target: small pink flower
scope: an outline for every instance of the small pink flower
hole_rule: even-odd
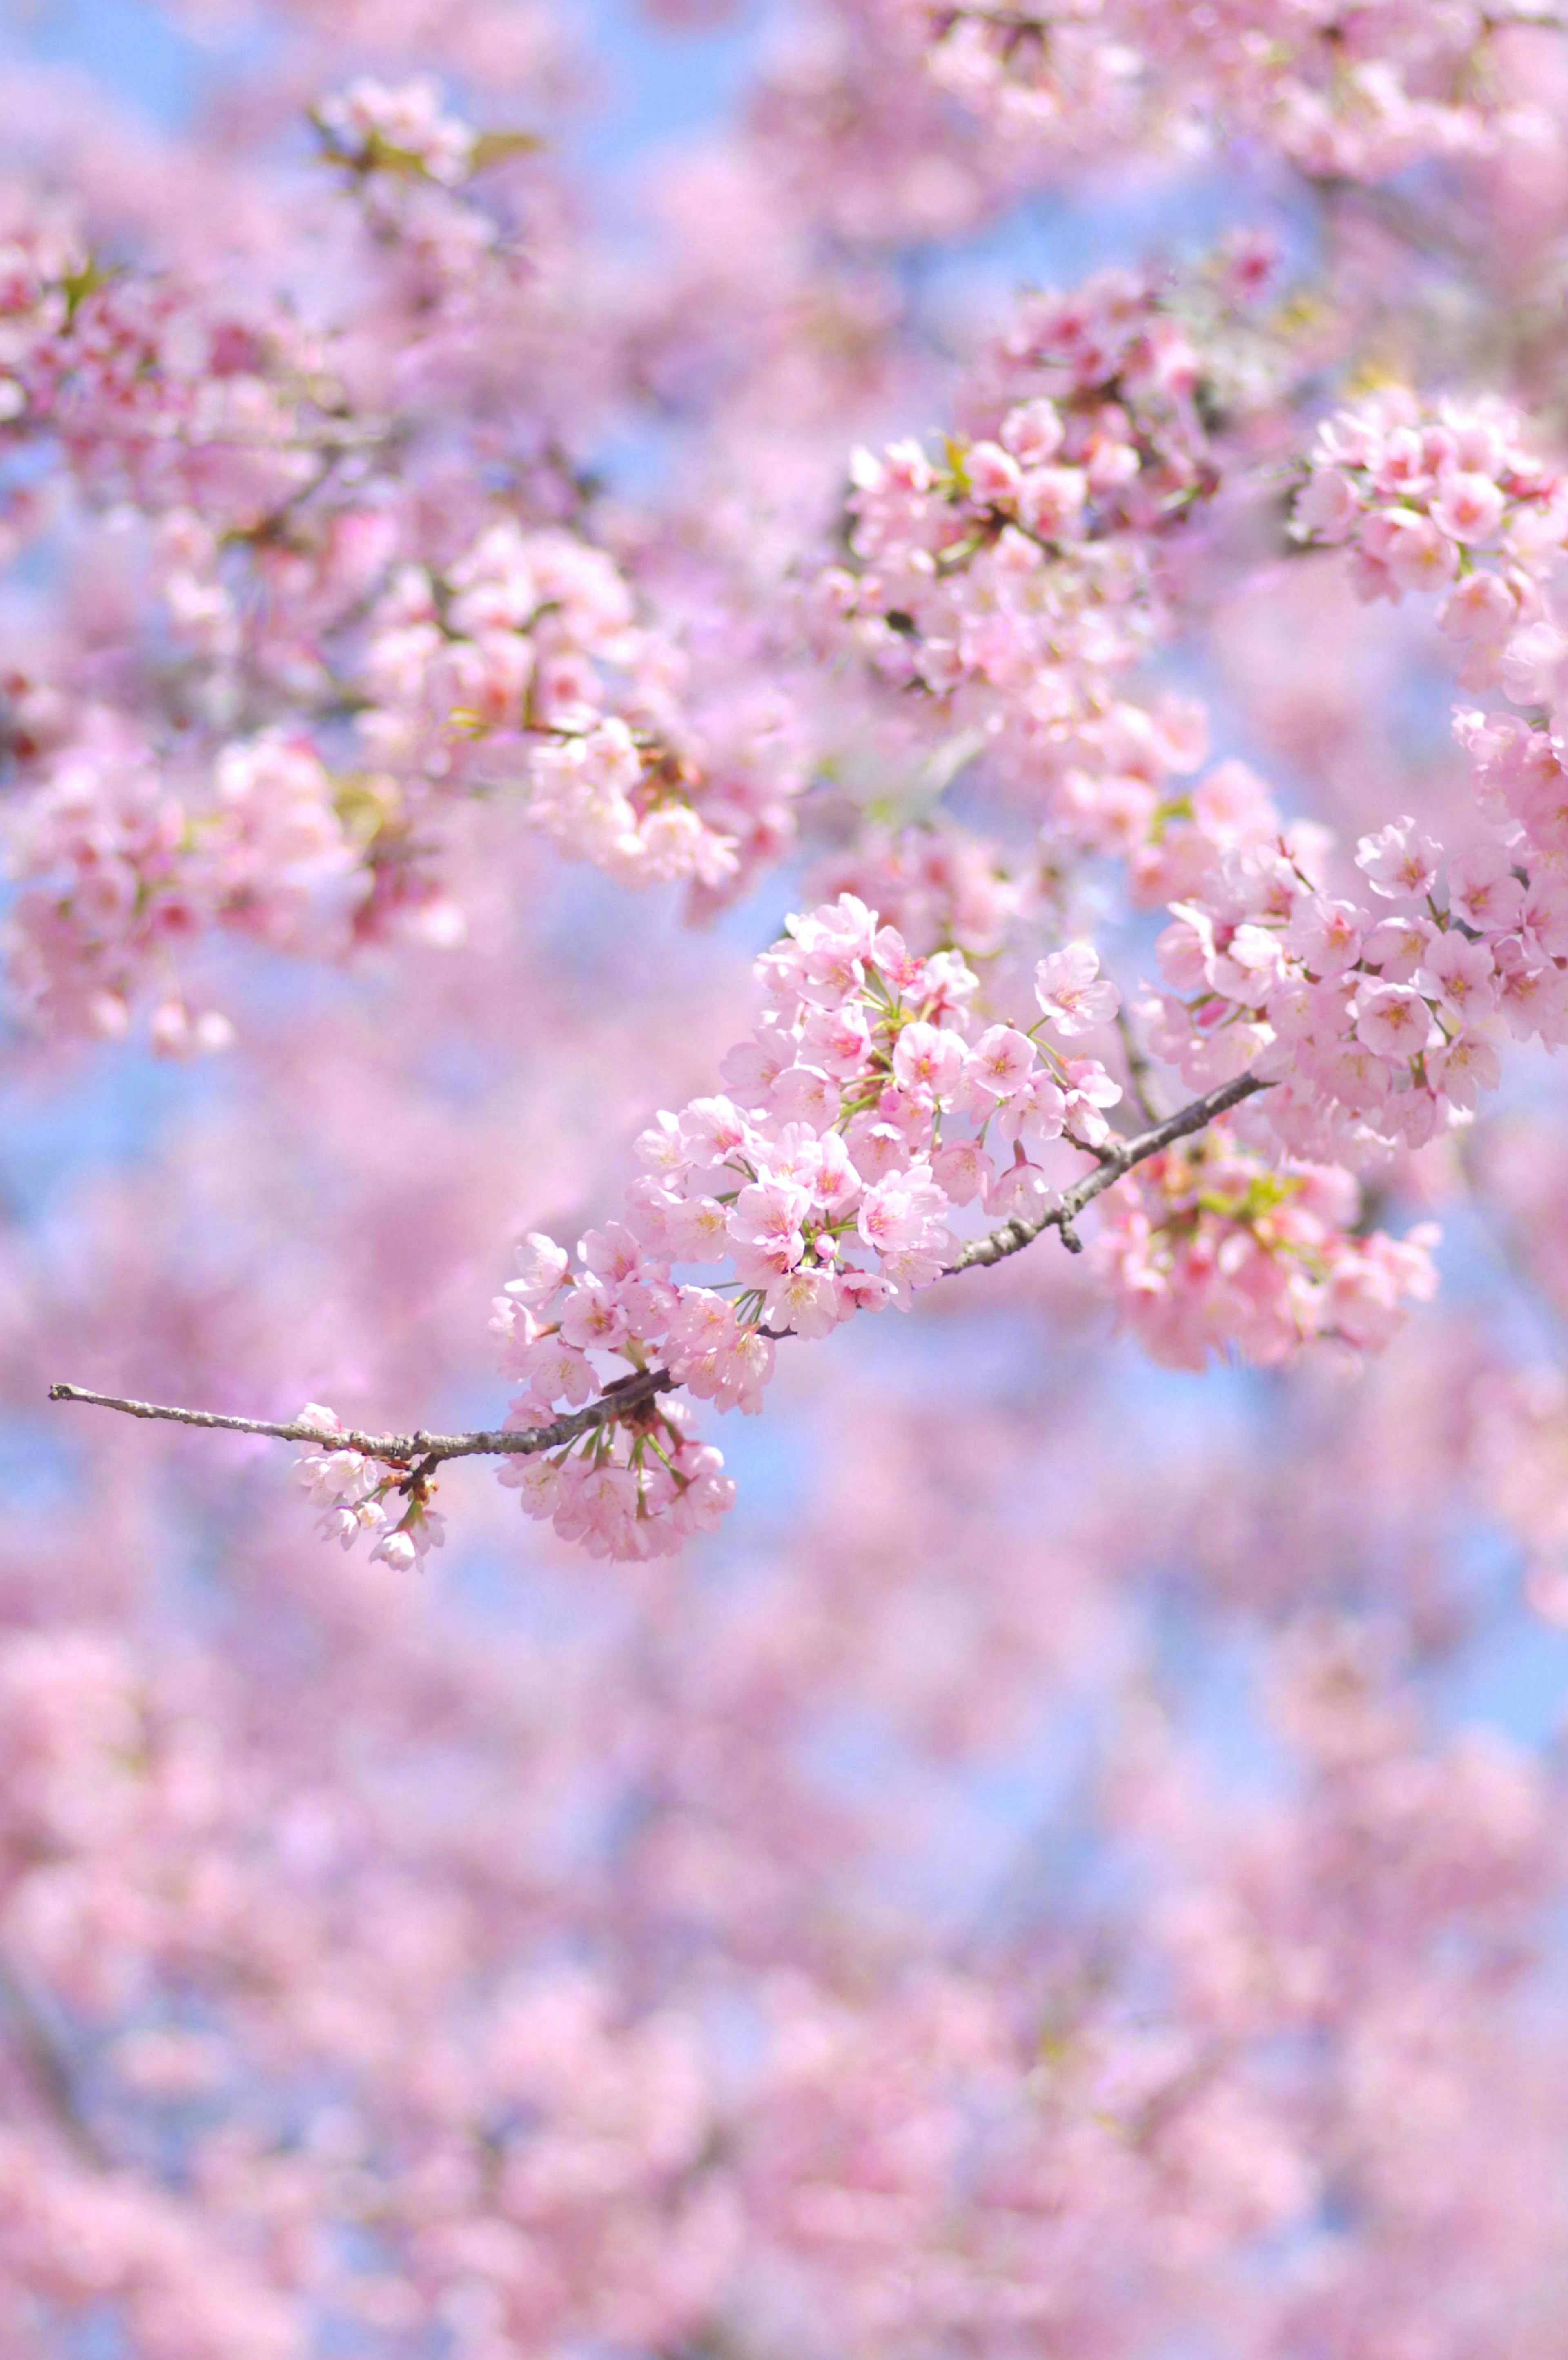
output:
[[[1175,923],[1165,928],[1157,940],[1156,951],[1162,975],[1176,991],[1199,992],[1210,982],[1209,968],[1214,954],[1214,927],[1209,914],[1198,903],[1171,903]]]
[[[997,1117],[997,1131],[1002,1139],[1014,1143],[1025,1136],[1041,1142],[1060,1138],[1079,1101],[1072,1093],[1062,1089],[1046,1069],[1040,1067],[1016,1094],[1000,1108]]]
[[[783,1120],[806,1122],[825,1129],[839,1114],[841,1098],[840,1086],[817,1066],[800,1063],[783,1071],[769,1092],[769,1110]]]
[[[641,1251],[635,1238],[623,1223],[610,1222],[602,1229],[589,1230],[579,1244],[579,1254],[587,1270],[609,1288],[618,1288],[638,1273],[641,1266]]]
[[[1354,483],[1340,467],[1316,464],[1295,501],[1294,520],[1298,532],[1333,546],[1345,541],[1354,530],[1360,508],[1360,498]]]
[[[1561,1042],[1568,1029],[1568,977],[1551,961],[1532,953],[1519,940],[1506,938],[1497,945],[1498,1006],[1512,1036],[1523,1040],[1538,1035],[1548,1042]]]
[[[1025,1161],[1013,1163],[995,1177],[986,1196],[987,1213],[1001,1219],[1020,1218],[1030,1221],[1053,1209],[1060,1201],[1059,1191],[1052,1187],[1040,1168]]]
[[[559,1337],[542,1338],[517,1355],[512,1372],[531,1385],[537,1395],[549,1404],[563,1399],[575,1408],[587,1402],[596,1388],[593,1371],[583,1352]]]
[[[673,1114],[663,1110],[655,1119],[654,1122],[641,1132],[634,1143],[634,1153],[649,1171],[663,1176],[676,1177],[685,1173],[690,1164],[691,1155],[683,1138],[681,1125]]]
[[[1504,497],[1497,484],[1478,473],[1457,471],[1444,476],[1430,504],[1430,513],[1442,530],[1454,541],[1471,547],[1488,541],[1495,534],[1504,514]]]
[[[1355,864],[1365,872],[1374,890],[1387,900],[1429,894],[1435,880],[1440,853],[1438,846],[1420,833],[1414,819],[1406,817],[1359,841]]]
[[[1091,945],[1078,942],[1047,956],[1036,965],[1035,983],[1037,1002],[1058,1033],[1068,1039],[1114,1021],[1120,1005],[1120,995],[1114,984],[1098,979],[1100,966],[1098,954]]]
[[[983,441],[973,443],[964,454],[962,464],[963,478],[973,499],[981,506],[1011,506],[1017,491],[1022,473],[1017,459],[997,443]]]
[[[713,1355],[711,1395],[721,1408],[739,1408],[744,1415],[761,1414],[763,1393],[774,1367],[774,1344],[753,1329],[738,1330],[729,1343]]]
[[[1468,1024],[1477,1023],[1495,1004],[1497,985],[1491,951],[1485,942],[1472,943],[1455,930],[1439,934],[1417,978],[1422,991],[1440,1000]]]
[[[981,1195],[990,1181],[992,1167],[989,1158],[975,1141],[968,1140],[944,1146],[933,1159],[933,1176],[950,1202],[965,1206]]]
[[[711,1195],[682,1201],[672,1207],[665,1219],[663,1251],[673,1261],[705,1262],[723,1261],[729,1251],[728,1208]]]
[[[762,1254],[773,1266],[781,1271],[797,1263],[805,1249],[803,1224],[810,1207],[810,1193],[798,1184],[770,1178],[740,1189],[728,1224],[731,1238]]]
[[[563,1536],[601,1540],[612,1552],[637,1513],[639,1491],[638,1480],[629,1469],[607,1464],[586,1470],[580,1478],[570,1503],[571,1531]]]
[[[543,1520],[553,1516],[560,1497],[562,1470],[542,1453],[506,1459],[498,1473],[498,1480],[506,1488],[517,1490],[523,1513]]]
[[[828,1211],[836,1214],[841,1212],[860,1193],[861,1182],[843,1133],[828,1131],[817,1140],[809,1184],[816,1202]]]
[[[529,1233],[519,1251],[519,1278],[507,1284],[506,1293],[523,1306],[538,1312],[550,1303],[564,1284],[569,1266],[566,1251],[543,1233]]]
[[[1459,565],[1456,546],[1431,518],[1403,508],[1376,510],[1363,523],[1359,543],[1367,557],[1383,567],[1398,590],[1415,592],[1433,589],[1453,580]]]
[[[837,1282],[828,1270],[799,1269],[783,1275],[767,1291],[765,1301],[769,1325],[776,1329],[790,1328],[798,1338],[815,1339],[827,1336],[839,1322],[839,1309]]]
[[[1402,1324],[1404,1301],[1429,1301],[1436,1292],[1437,1273],[1431,1256],[1440,1234],[1434,1226],[1422,1224],[1399,1241],[1376,1233],[1344,1256],[1330,1283],[1325,1325],[1363,1349],[1381,1349]]]
[[[859,1311],[877,1311],[887,1306],[893,1292],[889,1280],[883,1274],[850,1268],[843,1271],[836,1279],[841,1317]]]
[[[1284,937],[1288,948],[1308,969],[1320,976],[1337,975],[1354,966],[1362,949],[1361,916],[1353,904],[1310,894],[1299,901]]]
[[[1207,966],[1207,978],[1214,989],[1229,999],[1252,1007],[1262,1006],[1281,967],[1284,949],[1282,938],[1273,928],[1246,921],[1234,928],[1223,949],[1218,947]]]
[[[901,1248],[920,1247],[948,1207],[948,1200],[927,1168],[916,1167],[905,1173],[893,1175],[867,1191],[861,1207],[857,1225],[861,1240],[883,1256]]]
[[[1102,1110],[1120,1102],[1124,1091],[1098,1061],[1083,1059],[1065,1059],[1064,1073],[1068,1086],[1063,1099],[1063,1120],[1072,1139],[1094,1146],[1102,1145],[1111,1133]]]
[[[1450,909],[1467,923],[1483,933],[1505,933],[1517,924],[1524,904],[1524,889],[1514,872],[1512,860],[1499,845],[1481,843],[1452,856],[1447,867]]]
[[[893,1070],[900,1087],[921,1095],[929,1103],[948,1106],[963,1076],[967,1053],[959,1033],[920,1021],[904,1028],[894,1051]]]
[[[803,1030],[801,1045],[804,1061],[820,1067],[839,1080],[850,1080],[861,1071],[870,1050],[871,1037],[869,1016],[863,1005],[851,1001],[841,1006],[813,1011]]]
[[[1063,467],[1044,467],[1032,470],[1024,476],[1015,497],[1019,519],[1037,537],[1048,541],[1058,540],[1077,527],[1081,518],[1087,493],[1087,483],[1081,470]]]
[[[1497,1088],[1501,1080],[1501,1062],[1495,1044],[1472,1032],[1462,1032],[1450,1044],[1429,1054],[1426,1069],[1432,1087],[1454,1106],[1464,1110],[1475,1109],[1481,1091]]]
[[[990,1027],[973,1046],[969,1076],[972,1089],[986,1098],[1001,1101],[1011,1097],[1028,1081],[1038,1061],[1035,1044],[1014,1028],[1000,1024]]]
[[[1059,413],[1053,402],[1042,398],[1032,400],[1011,411],[1003,422],[1000,440],[1025,468],[1037,468],[1052,459],[1063,444],[1064,430]]]
[[[1429,490],[1437,456],[1452,456],[1452,445],[1445,444],[1442,454],[1429,450],[1425,437],[1412,425],[1397,425],[1387,434],[1380,452],[1372,463],[1378,490],[1387,495],[1401,492],[1418,499]]]
[[[610,1291],[598,1278],[583,1277],[573,1286],[560,1321],[563,1342],[580,1350],[612,1349],[626,1338],[627,1330],[624,1316]]]
[[[863,1182],[875,1183],[907,1165],[910,1149],[902,1131],[893,1122],[881,1120],[877,1114],[866,1109],[852,1120],[844,1137],[857,1174]]]
[[[1441,1044],[1442,1035],[1421,992],[1409,987],[1366,981],[1357,992],[1356,1031],[1359,1040],[1376,1054],[1407,1060]]]
[[[1507,637],[1517,617],[1517,601],[1505,582],[1497,574],[1481,569],[1459,581],[1447,595],[1437,611],[1438,627],[1450,638],[1466,643],[1496,644]]]
[[[688,1159],[718,1165],[746,1148],[751,1136],[751,1125],[726,1096],[693,1100],[680,1118],[679,1131]]]
[[[730,1343],[736,1331],[733,1308],[724,1297],[708,1289],[687,1287],[681,1289],[680,1306],[670,1328],[671,1340],[680,1350],[702,1353]]]
[[[1506,694],[1518,704],[1554,708],[1568,683],[1568,636],[1554,623],[1543,618],[1517,632],[1508,642],[1501,665],[1501,682]]]
[[[720,1062],[719,1073],[747,1108],[762,1104],[782,1071],[795,1062],[795,1042],[771,1024],[751,1039],[730,1049]]]
[[[1423,964],[1440,931],[1429,919],[1412,913],[1407,916],[1390,916],[1379,922],[1364,938],[1363,956],[1367,965],[1378,970],[1386,981],[1408,983]]]
[[[1390,1068],[1384,1058],[1357,1040],[1335,1046],[1314,1061],[1310,1069],[1327,1091],[1351,1112],[1366,1113],[1377,1108],[1388,1098],[1391,1083]]]

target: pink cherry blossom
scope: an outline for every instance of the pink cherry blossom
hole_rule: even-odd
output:
[[[984,1100],[1003,1100],[1014,1095],[1030,1079],[1038,1059],[1035,1045],[1025,1035],[1007,1025],[992,1025],[975,1041],[968,1074],[973,1094]]]
[[[1356,864],[1365,872],[1374,890],[1387,899],[1416,898],[1427,893],[1434,881],[1439,847],[1420,832],[1412,819],[1402,819],[1363,839],[1357,848]]]
[[[1042,960],[1036,968],[1035,987],[1036,999],[1050,1025],[1066,1039],[1113,1021],[1121,1000],[1114,984],[1099,980],[1099,954],[1088,943],[1075,943]]]
[[[1380,584],[1385,575],[1397,591],[1431,591],[1454,579],[1458,564],[1457,549],[1436,513],[1422,515],[1404,508],[1376,509],[1362,524],[1359,545],[1380,571],[1376,578]]]
[[[905,1088],[924,1092],[935,1102],[949,1104],[963,1077],[966,1061],[964,1043],[957,1033],[918,1021],[901,1031],[894,1052],[893,1069],[897,1081]]]
[[[1505,497],[1498,486],[1481,474],[1455,472],[1441,477],[1430,511],[1435,523],[1456,541],[1465,544],[1484,544],[1494,535],[1505,511]]]
[[[1450,1011],[1468,1024],[1478,1024],[1495,1001],[1495,973],[1492,955],[1486,943],[1471,942],[1452,930],[1440,935],[1432,945],[1420,978],[1422,990],[1435,996]]]
[[[1449,900],[1452,912],[1471,925],[1488,934],[1505,932],[1517,921],[1523,903],[1523,890],[1506,852],[1498,846],[1486,842],[1453,854],[1448,864]]]
[[[1439,1044],[1442,1036],[1422,994],[1412,987],[1381,983],[1363,984],[1356,995],[1356,1033],[1361,1042],[1376,1054],[1412,1056]]]

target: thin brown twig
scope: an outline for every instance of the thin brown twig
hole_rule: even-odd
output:
[[[52,2114],[68,2142],[82,2160],[105,2169],[109,2159],[79,2100],[74,2079],[48,2023],[20,1975],[0,1959],[0,2018],[8,2017],[29,2079]]]
[[[637,1412],[679,1382],[664,1368],[632,1371],[609,1386],[598,1400],[545,1426],[440,1436],[420,1429],[407,1435],[374,1434],[356,1429],[330,1430],[307,1419],[272,1422],[118,1398],[59,1382],[49,1386],[49,1399],[105,1408],[132,1417],[354,1451],[421,1479],[446,1460],[473,1456],[527,1456],[565,1447],[590,1431]],[[1131,1169],[1270,1086],[1244,1074],[1140,1133],[1093,1151],[1098,1166],[1067,1191],[1057,1207],[1029,1220],[1019,1216],[965,1245],[943,1276],[995,1264],[1024,1250],[1051,1228],[1058,1229],[1065,1247],[1075,1254],[1082,1250],[1074,1224],[1080,1212]],[[767,1331],[773,1340],[784,1340],[791,1331]]]
[[[1115,1020],[1134,1098],[1146,1121],[1152,1126],[1164,1119],[1153,1089],[1153,1071],[1151,1060],[1124,1007],[1119,1005]]]
[[[356,1429],[330,1429],[306,1419],[274,1422],[162,1405],[110,1396],[64,1383],[51,1384],[49,1399],[106,1408],[134,1417],[355,1451],[367,1459],[423,1472],[449,1459],[476,1455],[531,1455],[563,1447],[599,1426],[621,1418],[659,1393],[673,1389],[676,1381],[663,1369],[633,1372],[609,1385],[599,1399],[543,1426],[484,1430],[445,1437],[419,1429],[409,1435],[374,1434]]]
[[[952,1275],[973,1267],[991,1266],[1025,1249],[1048,1229],[1058,1228],[1069,1252],[1082,1251],[1074,1225],[1078,1215],[1093,1200],[1138,1164],[1182,1138],[1199,1131],[1222,1114],[1270,1086],[1244,1074],[1147,1130],[1104,1151],[1100,1166],[1067,1191],[1058,1206],[1031,1219],[1016,1217],[995,1230],[966,1245],[943,1275]]]

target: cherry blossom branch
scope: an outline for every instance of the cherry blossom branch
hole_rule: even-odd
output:
[[[472,1456],[529,1456],[563,1448],[600,1426],[620,1421],[678,1382],[667,1369],[651,1368],[617,1380],[594,1402],[543,1426],[441,1436],[421,1429],[404,1435],[328,1429],[310,1419],[266,1421],[111,1396],[60,1382],[49,1385],[49,1399],[100,1407],[132,1417],[355,1451],[367,1459],[409,1470],[409,1489],[445,1460]],[[943,1276],[993,1264],[1028,1247],[1048,1229],[1057,1228],[1069,1251],[1082,1251],[1073,1222],[1086,1206],[1139,1164],[1269,1086],[1244,1075],[1116,1146],[1098,1149],[1099,1166],[1067,1192],[1059,1206],[1032,1220],[1016,1218],[965,1246]],[[766,1330],[779,1341],[790,1331]]]
[[[351,1450],[379,1463],[407,1468],[420,1477],[444,1460],[477,1455],[532,1455],[563,1447],[605,1423],[620,1419],[676,1383],[667,1370],[652,1369],[630,1373],[608,1386],[599,1399],[543,1426],[477,1431],[445,1437],[420,1430],[408,1435],[375,1435],[357,1430],[331,1431],[310,1420],[270,1422],[112,1397],[64,1383],[50,1384],[49,1398],[110,1409],[134,1417]]]
[[[1152,1063],[1124,1005],[1118,1008],[1115,1021],[1127,1068],[1132,1094],[1140,1111],[1151,1126],[1163,1120],[1154,1090]]]
[[[55,2119],[65,2138],[82,2160],[101,2169],[108,2169],[108,2158],[80,2102],[73,2075],[48,2024],[21,1978],[4,1961],[0,1961],[0,2020],[9,2019],[15,2043],[29,2080]]]
[[[943,1275],[953,1275],[970,1268],[992,1265],[1028,1247],[1049,1228],[1057,1228],[1068,1251],[1076,1253],[1083,1250],[1073,1223],[1085,1207],[1139,1164],[1179,1141],[1205,1128],[1213,1120],[1271,1085],[1244,1074],[1147,1130],[1099,1152],[1099,1167],[1067,1191],[1058,1206],[1030,1220],[1017,1216],[995,1230],[966,1245]]]

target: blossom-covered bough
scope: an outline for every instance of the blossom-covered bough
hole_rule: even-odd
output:
[[[8,35],[0,66],[0,823],[6,1038],[0,1104],[0,2349],[8,2360],[1562,2360],[1567,2230],[1561,1637],[1568,1614],[1568,486],[1562,286],[1568,246],[1568,38],[1552,0],[131,0],[189,75],[189,107],[160,129]],[[637,44],[708,38],[732,107],[631,169],[595,109],[621,71],[632,114],[665,82],[603,27],[637,16]]]
[[[364,1532],[377,1535],[375,1556],[409,1566],[444,1538],[444,1520],[428,1504],[435,1470],[450,1459],[477,1456],[545,1459],[542,1470],[507,1468],[500,1480],[518,1485],[532,1513],[553,1515],[558,1531],[603,1555],[658,1554],[707,1526],[734,1496],[717,1451],[694,1446],[682,1404],[659,1402],[680,1384],[726,1406],[756,1407],[776,1340],[823,1334],[857,1309],[899,1299],[900,1289],[1002,1262],[1054,1228],[1070,1251],[1083,1251],[1073,1222],[1085,1207],[1138,1164],[1202,1129],[1266,1085],[1243,1076],[1137,1135],[1094,1142],[1095,1168],[1041,1210],[1020,1211],[928,1270],[941,1237],[916,1194],[939,1194],[920,1170],[879,1194],[839,1185],[831,1196],[778,1177],[780,1165],[723,1101],[739,1135],[717,1169],[751,1181],[751,1188],[699,1199],[694,1215],[726,1249],[736,1229],[721,1209],[751,1194],[763,1201],[738,1218],[763,1218],[762,1286],[746,1290],[763,1317],[744,1324],[716,1292],[673,1285],[667,1264],[646,1262],[632,1232],[594,1233],[582,1248],[585,1275],[570,1274],[564,1251],[543,1235],[529,1239],[522,1278],[497,1303],[498,1324],[532,1384],[506,1429],[454,1434],[370,1435],[342,1427],[331,1411],[311,1404],[291,1423],[268,1422],[118,1399],[56,1382],[49,1397],[171,1423],[318,1446],[301,1462],[303,1483],[323,1510],[322,1530],[349,1545]],[[540,1412],[592,1382],[589,1348],[610,1349],[633,1364],[582,1406],[543,1417]],[[1426,1284],[1430,1267],[1418,1244],[1391,1258],[1384,1306]],[[838,1241],[858,1200],[863,1209],[853,1232],[880,1256],[883,1272],[845,1271]],[[1008,1194],[1027,1207],[1044,1196],[1022,1156],[1010,1166]],[[934,1030],[911,1047],[912,1024],[899,1036],[906,1065],[940,1056],[946,1044]],[[945,1166],[968,1181],[984,1164],[980,1143],[966,1142]],[[770,1251],[784,1216],[803,1222],[795,1260]],[[792,1158],[823,1153],[822,1144],[791,1123],[782,1142]],[[664,1366],[648,1357],[672,1340],[678,1349]],[[542,1325],[538,1308],[563,1309],[560,1319]],[[1345,1264],[1358,1258],[1347,1239],[1337,1246]],[[798,1322],[781,1330],[763,1323],[771,1316]],[[670,1210],[661,1204],[657,1225],[667,1232]],[[1075,995],[1106,986],[1068,985]]]
[[[1203,801],[1171,797],[1168,771],[1180,758],[1146,753],[1151,776],[1135,784],[1117,766],[1149,716],[1113,695],[1108,682],[1136,659],[1114,616],[1145,596],[1146,552],[1218,471],[1191,458],[1197,358],[1136,283],[1106,284],[1085,305],[1036,307],[1003,346],[1002,374],[1053,388],[1005,409],[997,440],[952,442],[944,475],[915,447],[856,465],[850,575],[828,575],[826,595],[866,665],[873,715],[887,684],[943,708],[943,727],[964,723],[1070,842],[1125,855],[1142,836],[1140,899],[1180,890],[1157,947],[1166,987],[1139,1004],[1152,1050],[1201,1093],[1179,1117],[1113,1144],[1106,1111],[1123,1097],[1107,1066],[1078,1044],[1122,1014],[1116,987],[1082,940],[1039,961],[1033,1022],[982,1003],[980,977],[957,948],[917,956],[897,928],[851,893],[795,920],[784,943],[758,962],[766,1000],[759,1028],[721,1069],[728,1092],[666,1114],[640,1141],[623,1220],[587,1237],[573,1272],[564,1249],[532,1240],[497,1317],[508,1373],[524,1381],[509,1470],[533,1514],[613,1555],[649,1555],[701,1530],[729,1502],[721,1459],[696,1443],[681,1401],[652,1410],[648,1371],[721,1408],[759,1406],[781,1333],[814,1339],[962,1268],[997,1260],[1050,1225],[1074,1248],[1082,1207],[1144,1162],[1264,1088],[1269,1093],[1241,1145],[1267,1156],[1217,1196],[1190,1192],[1188,1165],[1165,1158],[1140,1184],[1155,1203],[1124,1221],[1099,1261],[1153,1333],[1192,1359],[1190,1316],[1149,1326],[1149,1295],[1207,1297],[1194,1358],[1227,1339],[1266,1361],[1326,1334],[1376,1346],[1401,1300],[1431,1293],[1425,1229],[1401,1244],[1354,1238],[1357,1164],[1420,1147],[1471,1115],[1501,1074],[1495,1033],[1558,1039],[1568,1005],[1555,858],[1563,827],[1552,738],[1520,719],[1464,710],[1455,722],[1475,766],[1475,814],[1452,858],[1409,818],[1362,838],[1354,864],[1363,882],[1329,890],[1326,843],[1273,811],[1266,791],[1244,779]],[[1462,648],[1466,683],[1546,700],[1561,663],[1548,604],[1551,562],[1568,527],[1568,492],[1496,404],[1424,413],[1411,397],[1380,396],[1323,427],[1293,508],[1300,541],[1348,543],[1364,598],[1443,587],[1439,623]],[[510,683],[477,701],[526,737],[538,659],[520,627],[561,601],[539,600],[529,548],[498,526],[445,618],[416,620],[403,636],[433,653],[457,630],[484,629],[509,653]],[[441,1534],[427,1503],[430,1466],[454,1449],[411,1454],[394,1447],[306,1462],[326,1525],[347,1544],[363,1529],[384,1557],[419,1553]],[[552,726],[581,784],[608,730],[635,770],[626,725]],[[629,1362],[633,1391],[571,1425],[606,1382],[595,1355]],[[945,1225],[964,1206],[1006,1216],[985,1238],[960,1242]],[[1229,1224],[1223,1246],[1187,1235],[1190,1213]],[[720,1264],[729,1275],[706,1285],[676,1274],[683,1265]],[[1088,1177],[1061,1175],[1062,1157],[1091,1158]]]

